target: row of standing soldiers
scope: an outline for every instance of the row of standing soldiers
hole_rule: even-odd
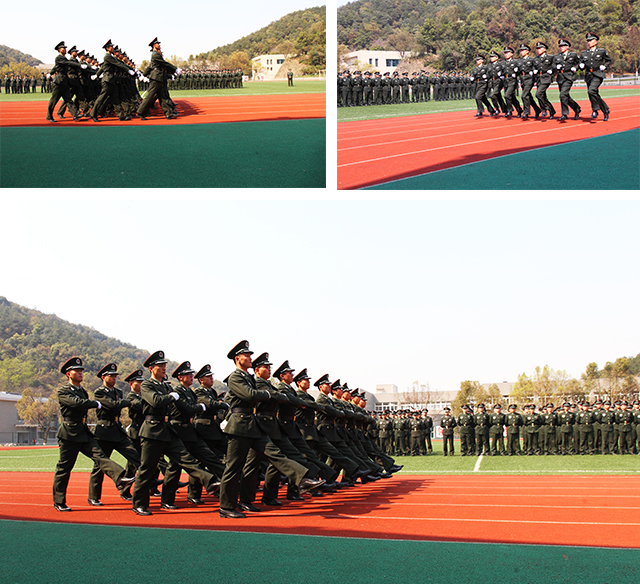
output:
[[[367,70],[364,75],[359,71],[355,71],[353,75],[348,70],[339,74],[337,80],[338,90],[337,103],[338,107],[348,107],[426,102],[431,100],[440,101],[471,99],[474,93],[474,87],[470,77],[457,72],[449,74],[443,73],[437,73],[430,75],[424,71],[413,72],[410,77],[408,71],[401,74],[397,72],[381,74],[377,70],[373,74]]]
[[[518,413],[516,404],[510,404],[507,415],[502,413],[500,404],[495,405],[491,414],[486,411],[484,404],[478,404],[476,414],[470,405],[464,405],[461,414],[456,417],[452,416],[449,408],[445,408],[445,414],[440,423],[443,430],[443,441],[444,455],[454,453],[453,441],[454,427],[459,429],[461,455],[533,455],[640,454],[640,401],[636,400],[630,410],[627,400],[619,400],[612,404],[610,400],[599,400],[591,404],[584,402],[573,404],[566,402],[556,409],[552,403],[537,408],[532,404],[524,405],[524,414]],[[519,441],[522,433],[522,447]]]
[[[428,415],[428,409],[420,411],[410,411],[406,410],[392,412],[388,411],[378,414],[372,413],[375,423],[370,426],[370,434],[377,442],[379,448],[391,456],[424,456],[433,452],[431,439],[434,425],[432,417]]]
[[[6,94],[36,93],[37,81],[35,76],[22,75],[24,76],[16,75],[10,75],[6,74],[4,78],[3,83]],[[45,91],[42,88],[41,91]],[[44,72],[43,77],[44,79]]]

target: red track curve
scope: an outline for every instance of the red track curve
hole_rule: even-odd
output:
[[[324,93],[308,94],[204,97],[174,100],[182,114],[175,120],[167,120],[159,109],[145,121],[135,118],[124,123],[114,117],[101,119],[101,123],[96,123],[87,118],[74,123],[68,112],[63,120],[54,115],[57,125],[46,121],[47,101],[15,102],[0,102],[0,127],[12,127],[69,126],[73,127],[102,126],[163,125],[216,123],[250,121],[264,121],[321,118],[326,118],[326,98]]]
[[[90,507],[87,502],[88,473],[73,473],[68,490],[67,504],[74,510],[69,513],[56,512],[52,507],[51,490],[53,477],[52,473],[28,473],[6,472],[1,474],[0,519],[169,528],[178,528],[389,539],[640,548],[640,476],[634,476],[455,476],[427,475],[399,476],[302,502],[287,502],[280,508],[263,507],[263,513],[250,513],[243,521],[219,518],[217,500],[206,496],[207,504],[198,508],[188,505],[184,490],[177,493],[177,511],[160,511],[158,499],[152,499],[152,517],[140,517],[132,513],[130,504],[121,500],[110,480],[104,480],[103,507]]]
[[[640,96],[607,99],[612,111],[610,121],[604,122],[602,116],[591,121],[589,101],[579,102],[582,109],[581,120],[561,122],[547,119],[525,121],[517,118],[474,118],[474,113],[469,111],[390,118],[353,122],[338,123],[338,189],[356,189],[514,153],[628,130],[640,127]]]

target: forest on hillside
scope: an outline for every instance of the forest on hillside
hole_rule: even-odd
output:
[[[189,58],[190,62],[206,61],[210,63],[218,63],[221,68],[244,68],[243,64],[261,54],[281,54],[298,59],[307,69],[307,74],[326,68],[326,6],[320,6],[290,13],[265,27],[232,43],[211,50]]]
[[[616,73],[636,72],[640,66],[640,0],[358,0],[338,8],[338,54],[353,50],[367,49],[394,50],[426,56],[435,67],[445,70],[469,68],[477,52],[500,51],[507,45],[518,46],[521,42],[533,46],[538,41],[545,41],[553,51],[557,46],[558,38],[568,38],[576,50],[586,48],[585,35],[588,30],[601,36],[599,46],[607,49],[614,59],[613,68]]]

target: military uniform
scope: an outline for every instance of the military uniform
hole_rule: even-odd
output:
[[[555,68],[557,82],[560,90],[561,114],[560,122],[566,120],[569,113],[569,107],[573,110],[575,114],[574,118],[578,119],[581,108],[570,96],[570,90],[576,78],[580,62],[580,58],[578,54],[571,51],[567,50],[556,54],[553,58],[553,64]],[[559,47],[570,47],[571,45],[566,39],[559,39]]]
[[[490,444],[489,440],[490,432],[490,416],[485,409],[484,404],[478,404],[479,412],[474,415],[475,434],[476,454],[480,455],[484,454],[489,456],[490,450]]]
[[[553,56],[546,53],[548,46],[542,42],[538,42],[536,48],[538,55],[534,61],[538,77],[538,81],[536,93],[536,98],[542,111],[543,118],[547,111],[551,120],[555,115],[555,109],[547,97],[547,90],[553,81],[555,74],[553,63]]]
[[[505,117],[511,117],[513,108],[515,108],[520,118],[522,114],[522,109],[515,94],[517,89],[519,70],[518,61],[513,59],[513,54],[514,50],[510,47],[506,47],[504,51],[506,60],[503,65],[505,95],[504,95],[506,110]],[[507,54],[512,55],[507,57]]]
[[[523,424],[522,417],[511,405],[505,421],[507,428],[507,454],[510,456],[522,454],[520,444],[519,435],[520,431],[519,429]]]
[[[69,69],[81,69],[81,64],[70,61],[65,57],[63,53],[59,52],[55,60],[54,66],[50,73],[53,77],[53,84],[52,95],[49,101],[48,106],[46,119],[51,122],[55,121],[53,117],[53,111],[58,101],[62,98],[64,104],[66,104],[72,114],[74,121],[79,119],[79,114],[71,99],[70,88],[68,73]],[[57,52],[63,49],[67,50],[63,41],[54,47]]]
[[[474,418],[473,414],[468,406],[463,406],[463,412],[458,416],[457,425],[460,429],[460,444],[461,456],[473,455],[475,453]]]
[[[560,443],[558,448],[561,454],[564,455],[571,454],[573,450],[572,442],[573,432],[573,427],[575,420],[574,414],[568,410],[570,404],[566,404],[562,407],[566,408],[558,414],[558,423],[560,430]]]
[[[80,386],[69,382],[58,389],[58,399],[62,421],[59,427],[57,435],[59,447],[59,460],[56,467],[53,484],[53,495],[54,507],[60,511],[70,511],[66,504],[66,492],[71,473],[80,452],[95,462],[103,473],[107,474],[116,484],[119,489],[126,487],[130,480],[124,479],[125,470],[105,455],[86,424],[86,417],[88,410],[101,407],[98,401],[89,399],[86,391]],[[81,358],[75,357],[66,362],[61,368],[61,372],[65,374],[73,369],[84,370]]]
[[[592,109],[592,120],[598,116],[599,111],[604,112],[604,121],[608,120],[610,112],[609,108],[600,95],[599,88],[605,77],[605,73],[612,61],[606,49],[598,48],[595,44],[580,54],[580,62],[579,67],[584,71],[588,94]],[[586,38],[587,42],[600,40],[598,36],[592,33],[587,33]]]
[[[440,421],[443,437],[443,453],[446,457],[450,451],[450,456],[454,456],[454,429],[457,425],[456,420],[453,416],[445,414]],[[449,409],[445,407],[445,412],[449,412]]]
[[[501,408],[498,404],[489,418],[490,428],[489,432],[491,441],[491,455],[496,456],[498,453],[498,448],[501,455],[505,456],[504,433],[504,426],[506,422],[506,415],[501,413]]]

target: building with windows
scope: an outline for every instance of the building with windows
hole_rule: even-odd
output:
[[[269,55],[262,55],[252,58],[253,63],[254,79],[264,80],[268,81],[274,79],[280,68],[285,61],[286,58],[284,54],[273,54]]]
[[[35,425],[25,423],[19,418],[16,407],[16,403],[23,397],[19,394],[0,392],[0,444],[34,444],[43,442],[43,438],[42,434]],[[57,428],[57,422],[54,428],[50,431],[47,443],[55,443]]]
[[[393,73],[403,58],[401,52],[397,51],[383,51],[361,50],[348,53],[342,58],[346,68],[352,71],[357,70],[378,70],[383,76],[385,72]]]

